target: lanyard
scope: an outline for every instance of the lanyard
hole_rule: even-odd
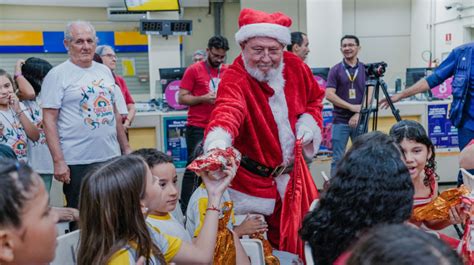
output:
[[[343,62],[344,69],[345,67],[345,72],[348,77],[348,78],[351,83],[355,83],[354,82],[357,77],[359,69],[359,67],[357,67],[356,72],[355,70],[354,75],[351,75],[344,63]]]
[[[210,80],[212,83],[212,84],[214,91],[216,91],[216,87],[217,88],[213,78],[211,75],[211,72],[208,66],[207,62],[205,62],[205,67],[210,78]],[[218,69],[217,79],[219,79],[221,66],[219,66]]]

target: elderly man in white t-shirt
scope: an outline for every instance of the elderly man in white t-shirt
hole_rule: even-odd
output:
[[[120,91],[116,85],[110,69],[103,65],[93,61],[93,57],[97,44],[96,31],[90,23],[82,21],[77,21],[68,24],[65,33],[64,44],[68,51],[69,59],[52,69],[45,78],[42,85],[41,100],[41,106],[43,110],[43,120],[47,142],[54,162],[54,175],[57,180],[63,182],[63,191],[66,197],[68,207],[77,208],[81,182],[84,176],[97,165],[117,156],[130,153],[130,148],[122,125],[121,118],[116,106],[116,99]]]

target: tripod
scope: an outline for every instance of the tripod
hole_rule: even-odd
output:
[[[379,102],[380,88],[381,88],[393,115],[397,121],[401,121],[401,118],[399,114],[399,110],[394,106],[388,93],[386,83],[381,79],[381,75],[369,75],[367,80],[365,84],[365,89],[358,123],[356,127],[356,136],[364,134],[368,132],[368,125],[371,113],[373,114],[372,127],[372,131],[377,130],[378,110],[379,106]],[[369,88],[374,87],[373,96],[369,96]],[[374,98],[376,103],[375,108],[372,108],[372,98]]]

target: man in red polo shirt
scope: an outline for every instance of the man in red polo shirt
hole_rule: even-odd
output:
[[[209,121],[210,115],[213,110],[219,83],[227,67],[223,63],[226,57],[226,53],[229,49],[228,43],[227,39],[221,36],[214,36],[208,40],[207,59],[201,62],[195,63],[188,67],[181,81],[178,100],[180,104],[189,106],[186,133],[186,140],[188,156],[188,165],[191,161],[193,153],[196,147],[203,139],[204,135],[204,131]],[[195,188],[197,188],[198,178],[193,172],[186,170],[183,179],[181,197],[181,207],[184,213],[186,213],[187,204]]]

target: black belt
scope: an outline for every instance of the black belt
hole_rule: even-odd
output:
[[[255,161],[244,155],[243,154],[241,161],[240,166],[253,173],[263,177],[277,177],[281,175],[282,174],[290,173],[293,169],[293,165],[285,166],[281,165],[274,168],[268,167],[261,164]]]

